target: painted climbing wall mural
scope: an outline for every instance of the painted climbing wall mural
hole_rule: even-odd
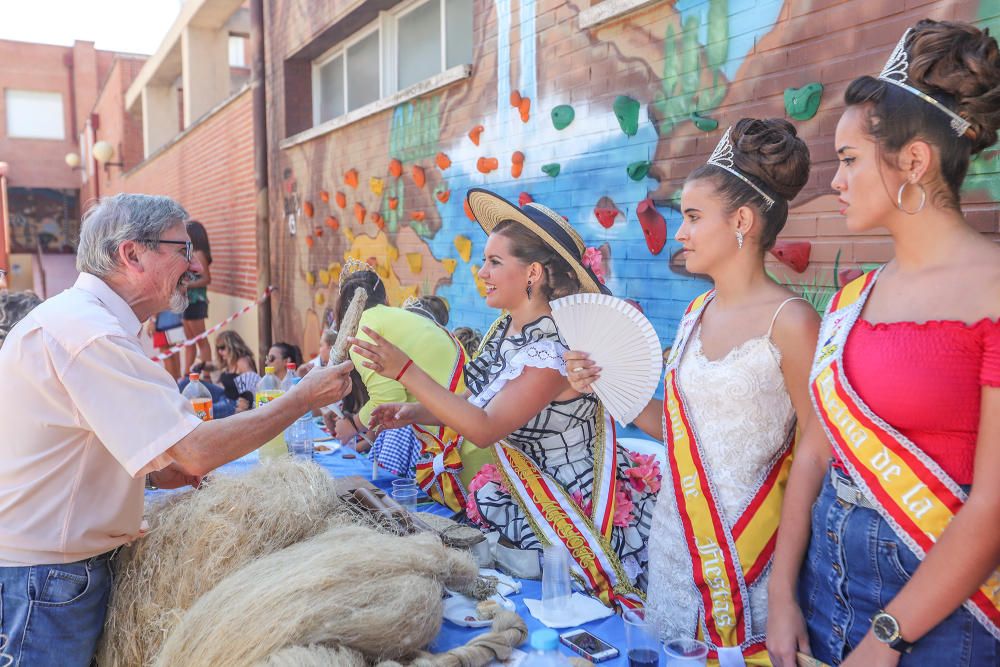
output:
[[[449,300],[453,326],[468,325],[484,329],[497,314],[485,306],[477,276],[486,237],[462,207],[469,187],[486,187],[513,201],[540,201],[568,218],[593,251],[614,294],[635,300],[653,322],[666,346],[686,302],[708,286],[704,280],[686,273],[677,257],[678,199],[685,175],[705,161],[725,127],[742,116],[780,116],[792,119],[811,148],[814,164],[810,183],[793,205],[788,227],[773,252],[772,274],[821,300],[830,286],[887,257],[887,239],[849,239],[828,184],[836,167],[831,142],[846,83],[859,74],[876,72],[903,28],[922,16],[960,17],[987,25],[1000,24],[1000,0],[931,2],[908,13],[889,0],[874,0],[863,5],[815,0],[665,0],[602,24],[580,29],[579,19],[590,6],[571,0],[475,0],[473,76],[321,136],[275,150],[280,193],[272,187],[271,211],[281,218],[274,266],[283,290],[276,323],[311,349],[335,304],[340,265],[350,256],[372,263],[387,285],[391,303],[399,305],[406,296],[435,293]],[[272,4],[272,25],[285,25],[286,33],[271,43],[276,63],[315,32],[316,17],[332,22],[337,18],[318,0]],[[992,150],[973,163],[966,196],[995,214],[1000,155]],[[270,124],[282,127],[280,105],[272,105]],[[288,140],[275,131],[272,146]]]

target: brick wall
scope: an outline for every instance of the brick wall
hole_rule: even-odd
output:
[[[795,123],[814,158],[809,184],[795,201],[781,241],[808,241],[813,245],[808,269],[802,274],[771,260],[774,275],[798,285],[833,282],[834,271],[889,260],[890,240],[883,234],[848,235],[829,184],[836,166],[832,140],[847,83],[859,74],[877,74],[905,27],[923,17],[961,19],[1000,27],[1000,0],[705,0],[701,2],[660,2],[591,29],[579,29],[578,14],[590,4],[563,0],[474,0],[473,77],[320,136],[286,148],[289,106],[309,96],[287,94],[301,81],[285,81],[290,61],[346,15],[342,4],[308,0],[299,3],[268,3],[268,139],[271,173],[272,271],[282,290],[274,306],[276,338],[313,342],[336,296],[336,268],[348,255],[376,261],[396,304],[408,293],[439,293],[452,304],[452,326],[467,324],[484,328],[496,314],[485,307],[473,276],[486,238],[462,211],[465,190],[475,185],[489,188],[514,201],[523,191],[567,216],[590,246],[604,247],[610,286],[618,296],[637,298],[667,345],[684,305],[707,284],[684,272],[673,237],[680,220],[675,198],[687,174],[705,161],[726,127],[742,116],[786,117],[784,92],[816,81],[825,86],[817,114]],[[969,221],[981,232],[997,236],[1000,156],[994,149],[975,161],[963,195]],[[668,243],[658,255],[649,250],[635,208],[649,196],[666,222]],[[613,111],[616,98],[631,97],[640,107],[636,134],[626,137]],[[600,225],[593,210],[605,196],[620,213],[609,229]],[[549,115],[557,105],[572,105],[576,119],[562,131],[555,129]],[[524,123],[508,100],[514,92],[531,99],[530,119]],[[625,167],[644,160],[651,163],[648,176],[633,181]],[[511,155],[519,149],[526,157],[522,176],[511,176]],[[481,157],[496,157],[500,168],[484,175],[476,167]],[[718,129],[700,129],[692,120],[692,111],[718,123]],[[403,160],[404,174],[398,181],[387,170],[393,157]],[[426,184],[419,188],[410,174],[414,165],[425,168]],[[560,163],[562,172],[554,179],[541,172],[542,164]],[[485,127],[478,147],[466,135],[477,124]],[[344,175],[353,168],[360,177],[357,189],[344,184]],[[438,151],[452,160],[447,170],[434,165]],[[337,190],[347,195],[346,209],[334,204]],[[385,191],[380,197],[368,185],[379,178]],[[328,215],[337,218],[337,232],[323,225]],[[354,204],[364,205],[366,217],[355,220]],[[294,236],[286,223],[290,216],[297,223]],[[468,241],[472,248],[467,257],[459,248]]]

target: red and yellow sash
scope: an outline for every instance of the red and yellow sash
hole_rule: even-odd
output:
[[[616,473],[616,439],[613,421],[605,413],[603,407],[598,407],[597,430],[594,448],[594,481],[590,514],[585,514],[561,485],[539,469],[533,460],[516,447],[502,441],[494,445],[494,454],[506,486],[525,514],[535,534],[542,544],[563,543],[573,559],[572,571],[603,603],[612,608],[641,608],[644,599],[641,591],[632,586],[610,542],[615,511]]]
[[[664,430],[676,502],[691,559],[695,584],[702,598],[703,614],[699,627],[699,638],[710,644],[712,657],[724,667],[740,665],[770,665],[763,635],[753,635],[749,602],[749,586],[758,580],[773,555],[783,494],[791,464],[794,434],[794,426],[762,475],[752,499],[731,528],[723,520],[712,481],[704,464],[703,451],[688,415],[677,372],[681,358],[692,333],[715,292],[707,292],[691,302],[682,319],[667,364],[664,388]]]
[[[849,383],[842,366],[842,355],[848,335],[858,319],[881,269],[850,282],[832,300],[820,329],[820,341],[810,377],[812,399],[828,437],[855,484],[875,506],[896,535],[922,560],[967,500],[965,491],[915,444],[877,416],[860,398]],[[971,598],[964,605],[994,637],[1000,639],[1000,571],[995,571]]]
[[[459,477],[463,467],[460,450],[464,438],[448,426],[440,426],[432,431],[414,424],[412,428],[417,438],[421,443],[421,460],[416,466],[416,480],[421,489],[436,501],[456,511],[464,510],[467,500],[467,492]],[[465,393],[463,374],[466,358],[464,348],[452,335],[451,338],[457,349],[456,361],[448,387],[452,393]]]

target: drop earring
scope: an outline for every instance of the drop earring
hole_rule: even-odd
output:
[[[530,280],[527,282],[526,293],[529,300],[532,298],[532,282]]]
[[[739,250],[740,248],[741,250],[744,244],[744,237],[743,233],[739,230],[736,231],[736,236]]]

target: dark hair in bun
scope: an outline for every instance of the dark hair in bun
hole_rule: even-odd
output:
[[[870,76],[856,78],[845,91],[846,105],[870,104],[869,132],[879,143],[887,157],[896,155],[909,141],[919,137],[936,146],[940,152],[942,176],[952,195],[950,205],[957,208],[960,187],[968,169],[970,157],[995,143],[1000,122],[1000,50],[988,30],[981,30],[970,24],[925,19],[916,24],[905,45],[909,63],[907,84],[927,94],[972,124],[966,135],[957,138],[951,127],[949,117],[929,103],[899,87]]]
[[[808,146],[798,137],[794,126],[783,118],[760,119],[744,118],[732,126],[730,137],[733,147],[734,168],[775,199],[774,205],[765,211],[765,203],[757,191],[724,169],[711,164],[705,164],[694,171],[686,180],[690,181],[710,177],[716,185],[718,194],[731,212],[742,206],[755,206],[764,218],[764,227],[760,241],[762,251],[771,249],[787,220],[789,201],[795,197],[808,181],[810,162]]]

